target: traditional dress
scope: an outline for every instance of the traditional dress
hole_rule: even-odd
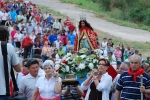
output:
[[[75,40],[74,51],[77,51],[82,48],[85,48],[93,50],[98,48],[97,41],[97,37],[98,37],[97,33],[92,30],[91,28],[87,27],[83,28],[80,28],[79,30],[79,34],[77,34]]]

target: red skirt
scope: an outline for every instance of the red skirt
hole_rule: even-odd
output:
[[[38,100],[60,100],[60,95],[56,96],[58,97],[52,98],[44,98],[40,96],[42,95],[38,94]]]

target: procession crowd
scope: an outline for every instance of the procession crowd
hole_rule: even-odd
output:
[[[7,51],[12,53],[8,53],[11,64],[7,64],[10,65],[15,66],[14,69],[18,72],[16,75],[16,79],[19,89],[18,93],[21,95],[26,96],[28,100],[36,100],[38,97],[38,100],[142,100],[140,95],[144,95],[144,99],[150,100],[150,57],[144,60],[141,53],[129,44],[127,47],[124,47],[124,43],[120,42],[120,44],[114,44],[112,38],[105,38],[102,40],[98,40],[98,49],[103,50],[102,57],[98,61],[98,69],[94,69],[90,76],[81,84],[71,85],[66,85],[62,84],[62,80],[56,72],[55,74],[55,63],[58,59],[61,61],[63,57],[69,53],[74,53],[74,48],[75,40],[77,32],[77,28],[67,16],[65,20],[58,18],[54,18],[52,14],[48,13],[48,11],[42,12],[36,5],[29,1],[19,2],[14,1],[8,2],[1,2],[0,17],[0,41],[12,40],[8,41],[13,45],[7,44]],[[5,96],[6,92],[5,87],[4,68],[0,68],[0,80],[2,80],[2,83],[0,83],[0,100],[8,100]],[[116,67],[117,74],[114,78],[109,75],[107,71],[112,62],[116,62],[117,68]],[[21,72],[19,72],[19,61],[18,56],[23,58]],[[86,22],[85,24],[83,20],[81,27],[86,27]],[[143,82],[141,86],[141,79],[140,75],[143,75]],[[1,55],[0,61],[3,65],[3,59]],[[12,88],[11,95],[14,93]],[[12,87],[14,86],[10,86],[10,91]],[[9,33],[7,35],[7,29]]]

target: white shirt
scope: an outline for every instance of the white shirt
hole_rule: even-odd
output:
[[[34,94],[35,87],[36,89],[35,85],[40,76],[39,74],[35,79],[29,72],[29,74],[21,78],[19,85],[19,92],[18,93],[22,94],[27,97],[28,100],[30,100],[30,97],[31,99],[33,92]]]
[[[35,27],[35,34],[38,35],[36,34],[41,33],[42,35],[42,28],[40,27]]]
[[[21,78],[25,76],[21,73],[23,72],[19,72],[16,77],[17,84],[19,85]]]
[[[3,13],[1,14],[2,20],[7,20],[8,16],[8,13]]]
[[[8,56],[7,54],[8,64],[8,69],[10,74],[10,70],[12,64],[14,66],[18,64],[19,64],[19,60],[14,48],[10,43],[7,43],[7,48]],[[5,81],[4,68],[3,59],[1,47],[1,41],[0,44],[0,95],[5,95],[6,93],[6,88],[5,90],[6,85],[5,87]]]
[[[102,48],[105,48],[107,46],[107,42],[104,42],[103,40],[102,44]]]
[[[61,41],[55,40],[57,41],[54,41],[56,45],[56,48],[59,49],[59,46]]]
[[[120,78],[120,74],[119,74],[114,78],[112,86],[112,90],[115,90],[116,88],[117,83],[119,78]],[[115,92],[113,92],[111,98],[111,100],[115,100]]]
[[[36,37],[35,35],[33,36],[34,35],[30,35],[30,38],[34,44],[34,41]]]
[[[48,12],[46,15],[46,13],[43,15],[44,19],[47,19],[49,16]]]
[[[14,38],[15,38],[19,41],[21,41],[23,38],[23,34],[19,33],[21,34],[16,33],[14,36]]]
[[[106,71],[106,73],[102,75],[101,80],[97,87],[96,88],[97,90],[102,92],[102,100],[109,100],[109,95],[112,84],[112,78]],[[90,90],[91,92],[90,86],[93,81],[93,78],[87,86],[82,85],[84,84],[82,82],[81,87],[81,89],[86,90],[88,90],[86,95],[85,100],[88,100],[89,98]]]
[[[45,71],[43,69],[39,68],[38,75],[43,76],[45,76]]]
[[[40,77],[37,82],[36,85],[36,86],[39,90],[40,96],[43,98],[50,98],[48,99],[54,98],[60,94],[56,94],[55,91],[55,87],[54,89],[55,85],[55,82],[56,84],[54,77],[52,76],[48,81],[45,76],[42,77]],[[58,81],[61,82],[61,78],[59,76]]]

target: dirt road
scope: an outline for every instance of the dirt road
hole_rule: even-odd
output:
[[[80,19],[79,16],[81,13],[85,13],[86,14],[86,18],[88,22],[92,25],[92,27],[98,30],[100,30],[114,36],[119,37],[126,40],[142,42],[150,42],[150,32],[138,29],[131,28],[123,26],[120,26],[104,20],[99,18],[96,18],[94,14],[92,12],[85,10],[79,8],[72,4],[61,3],[59,0],[29,0],[32,2],[38,5],[46,6],[53,10],[58,11],[63,14],[64,14],[77,21],[81,20]]]

